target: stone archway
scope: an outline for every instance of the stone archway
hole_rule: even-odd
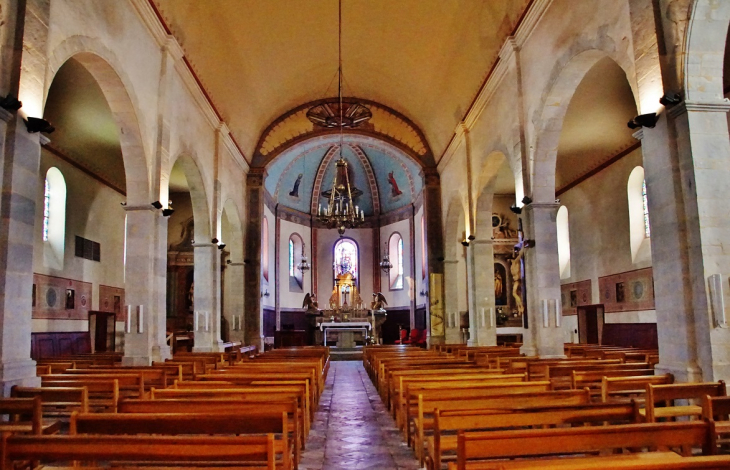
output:
[[[451,196],[446,217],[444,245],[444,320],[446,339],[446,343],[458,343],[462,342],[460,331],[460,306],[468,309],[466,295],[467,289],[466,260],[464,256],[464,248],[460,242],[464,240],[466,217],[466,206],[460,193],[456,193]]]
[[[730,3],[707,0],[695,0],[692,6],[690,14],[690,21],[686,31],[686,56],[684,64],[684,78],[685,100],[691,102],[721,101],[724,97],[723,82],[723,61],[725,54],[725,47],[730,19]]]

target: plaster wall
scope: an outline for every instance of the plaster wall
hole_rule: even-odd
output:
[[[560,195],[561,204],[568,208],[570,240],[570,277],[562,280],[563,284],[591,279],[593,304],[601,304],[598,278],[604,276],[653,266],[650,259],[632,263],[630,239],[627,188],[629,176],[634,168],[642,165],[642,156],[641,149],[637,149],[600,172]],[[656,322],[656,310],[636,312],[614,312],[605,314],[605,323],[633,323]],[[563,324],[564,330],[568,332],[573,328],[568,321]]]
[[[71,279],[92,283],[92,310],[99,310],[99,284],[124,288],[124,250],[125,212],[120,204],[125,199],[123,195],[96,180],[46,150],[41,150],[40,179],[36,194],[35,228],[34,232],[33,267],[34,273]],[[66,215],[64,260],[62,269],[55,269],[44,264],[42,231],[43,223],[44,191],[45,175],[50,167],[56,167],[61,171],[66,183]],[[33,320],[33,332],[69,331],[84,331],[88,329],[88,322],[84,320]],[[101,246],[100,263],[75,256],[75,235],[99,242]]]
[[[340,238],[336,230],[317,229],[317,267],[318,301],[321,308],[328,308],[328,302],[334,286],[333,281],[334,245]],[[372,298],[373,286],[373,255],[380,252],[373,247],[373,238],[372,229],[351,229],[346,231],[345,236],[354,240],[359,248],[359,278],[358,283],[362,299],[368,305]]]
[[[381,291],[385,296],[388,303],[388,307],[409,307],[413,294],[412,287],[414,280],[413,273],[411,267],[411,250],[412,244],[410,238],[410,219],[405,219],[380,228],[380,235],[381,245],[380,250],[376,250],[381,260],[383,255],[382,250],[385,250],[385,242],[389,242],[391,236],[397,232],[403,239],[403,289],[394,289],[390,287],[390,281],[389,276],[381,270],[379,270],[381,286]],[[390,258],[391,263],[395,266],[397,261],[392,254]],[[363,295],[363,300],[368,301],[373,299],[371,297],[366,299]]]
[[[280,219],[280,225],[281,235],[279,243],[279,249],[280,257],[279,261],[280,279],[280,285],[279,302],[281,308],[301,308],[305,293],[311,292],[311,271],[303,273],[303,281],[301,290],[291,289],[289,282],[289,240],[292,234],[297,233],[306,245],[305,253],[310,261],[310,266],[313,258],[311,252],[311,231],[310,227]],[[322,304],[318,295],[318,301]]]

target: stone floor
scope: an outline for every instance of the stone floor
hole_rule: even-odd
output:
[[[420,467],[412,451],[404,442],[402,436],[376,391],[362,365],[359,361],[332,362],[326,384],[314,422],[299,466],[299,470],[414,470]]]

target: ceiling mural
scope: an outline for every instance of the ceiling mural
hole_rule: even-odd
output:
[[[423,173],[420,165],[397,148],[372,138],[365,139],[348,135],[343,154],[348,163],[349,174],[353,185],[364,192],[355,202],[368,216],[388,213],[412,203],[423,188]],[[288,208],[305,213],[316,213],[319,204],[326,205],[327,200],[321,196],[322,192],[331,189],[335,168],[334,162],[339,155],[339,143],[335,135],[323,140],[317,138],[298,144],[279,155],[267,168],[267,177],[263,185],[276,202]],[[317,195],[312,198],[313,191]]]

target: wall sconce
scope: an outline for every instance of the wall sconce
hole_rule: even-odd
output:
[[[536,243],[535,240],[531,239],[530,239],[523,241],[523,246],[526,248],[534,248]]]
[[[475,235],[471,234],[466,238],[470,241],[472,241],[476,239]]]
[[[216,244],[220,243],[218,242],[220,241],[216,238],[213,238],[211,241],[211,243]]]
[[[174,209],[172,207],[172,202],[170,199],[168,202],[168,206],[167,208],[162,210],[162,214],[164,217],[168,217],[172,215],[174,213]]]
[[[532,203],[533,202],[531,198],[529,196],[525,196],[524,198],[523,196],[522,202],[524,205],[528,205]]]
[[[422,289],[419,293],[420,296],[423,297],[428,297],[428,291],[424,289]]]
[[[225,243],[221,243],[218,245],[218,249],[221,250],[223,250],[226,246],[226,244]]]
[[[674,105],[678,104],[682,101],[682,97],[680,93],[675,93],[671,94],[667,93],[659,99],[660,104],[666,107],[674,106]]]
[[[29,117],[25,121],[26,128],[29,133],[34,133],[41,132],[49,134],[55,131],[55,129],[48,121],[38,118]]]
[[[655,113],[650,113],[648,114],[638,115],[628,122],[627,126],[632,129],[636,129],[642,127],[650,128],[654,128],[658,119],[658,115]]]
[[[461,241],[461,243],[464,247],[468,247],[469,245],[469,240],[467,239],[465,239]]]
[[[522,211],[522,208],[518,206],[513,204],[510,208],[511,209],[509,210],[518,215],[520,215]]]
[[[22,107],[22,103],[17,98],[13,96],[9,93],[9,94],[0,100],[0,107],[8,111],[16,111]]]
[[[265,289],[265,291],[261,293],[261,297],[264,298],[262,297],[267,297],[267,299],[270,295],[268,289]]]
[[[163,206],[162,205],[160,202],[161,201],[155,201],[151,203],[151,206],[156,209],[162,209]]]

